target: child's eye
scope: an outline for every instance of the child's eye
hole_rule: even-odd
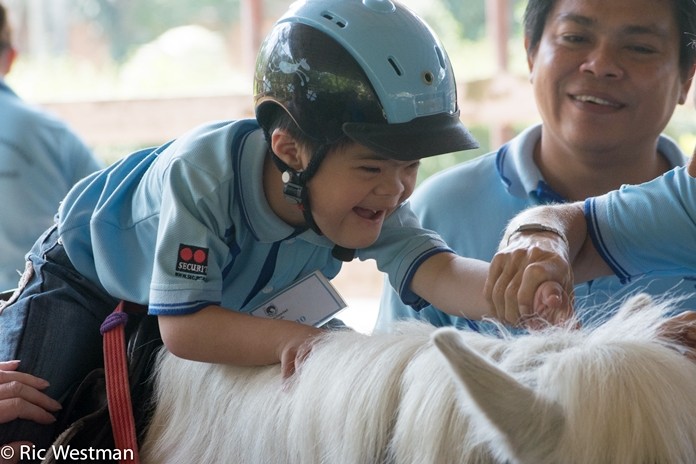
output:
[[[378,173],[382,170],[378,167],[370,166],[361,166],[360,169],[366,172],[371,173]]]

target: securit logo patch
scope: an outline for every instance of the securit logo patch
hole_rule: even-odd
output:
[[[180,244],[179,247],[176,266],[176,275],[179,276],[197,280],[207,278],[208,258],[209,252],[208,248],[203,248],[184,244]]]

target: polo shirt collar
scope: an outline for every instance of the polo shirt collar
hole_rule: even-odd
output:
[[[538,124],[529,127],[499,149],[496,156],[496,165],[499,177],[511,195],[521,198],[534,197],[540,203],[564,202],[568,201],[549,187],[534,161],[534,149],[541,137],[542,125]],[[672,168],[684,165],[687,159],[674,140],[664,135],[659,136],[657,149],[667,160]]]
[[[541,137],[541,123],[527,128],[499,149],[496,156],[496,165],[499,177],[511,195],[522,198],[526,198],[539,187],[540,182],[545,183],[541,174],[533,159],[534,148]]]

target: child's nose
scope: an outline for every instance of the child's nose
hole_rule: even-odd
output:
[[[399,196],[405,191],[404,183],[400,177],[396,176],[385,176],[379,183],[375,189],[375,193],[379,195],[392,196]]]

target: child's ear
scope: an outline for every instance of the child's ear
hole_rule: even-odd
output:
[[[271,149],[281,160],[291,168],[298,171],[302,170],[304,168],[300,154],[300,149],[296,139],[289,134],[285,129],[275,129],[271,136]]]

